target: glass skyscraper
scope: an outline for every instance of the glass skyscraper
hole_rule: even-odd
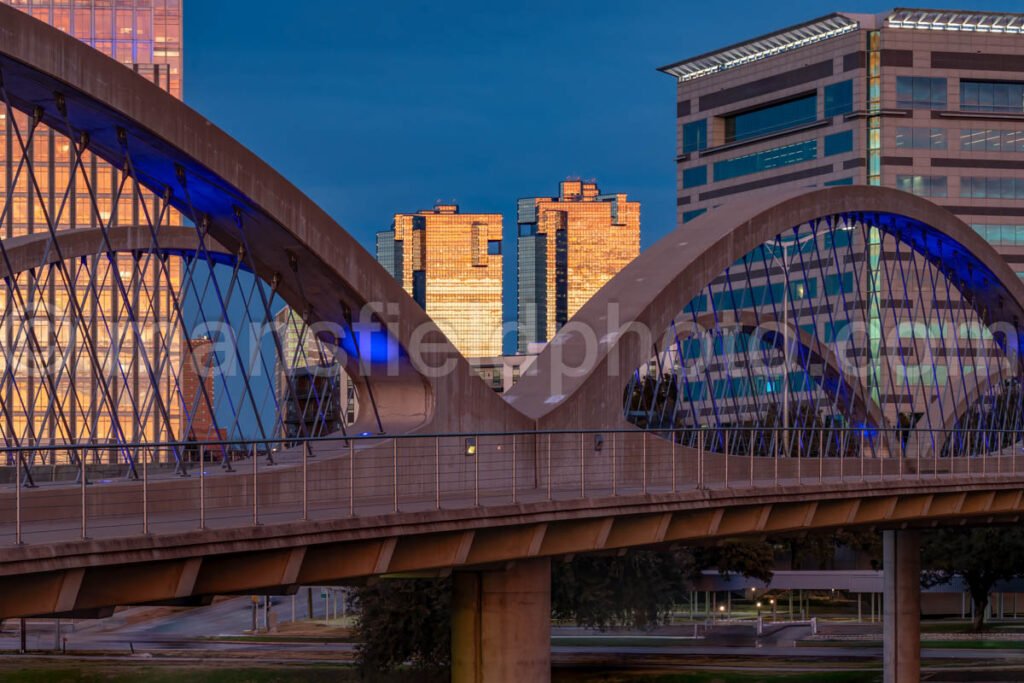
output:
[[[602,195],[596,183],[568,180],[561,183],[558,197],[539,197],[520,199],[518,203],[518,282],[519,352],[526,352],[531,343],[546,342],[607,282],[640,253],[640,205],[622,193]]]
[[[103,256],[88,257],[20,274],[13,285],[0,291],[0,310],[4,311],[0,336],[7,351],[0,358],[2,367],[0,431],[8,445],[123,440],[167,440],[184,436],[184,400],[160,399],[181,394],[178,385],[182,354],[189,347],[181,332],[171,332],[172,291],[181,287],[181,261],[123,254],[113,261]],[[5,240],[33,234],[107,226],[111,230],[156,220],[164,203],[157,196],[135,187],[122,171],[84,151],[76,168],[74,141],[42,125],[33,130],[27,116],[2,114],[0,125],[0,181],[7,188],[0,237]],[[179,99],[182,95],[182,0],[0,0],[77,38],[129,67]],[[20,322],[30,317],[42,350],[34,351]],[[83,328],[90,329],[103,343],[88,349]],[[180,225],[180,217],[172,210],[162,218],[162,225]],[[137,335],[127,328],[132,315],[142,334]],[[33,173],[21,162],[32,160]]]

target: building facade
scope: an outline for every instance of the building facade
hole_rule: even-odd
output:
[[[377,258],[389,271],[393,268],[397,278],[406,290],[426,311],[465,357],[499,356],[502,350],[502,214],[462,213],[456,204],[438,204],[434,208],[413,213],[395,213],[392,230],[377,234]]]
[[[635,201],[628,201],[625,193],[601,194],[596,182],[568,180],[561,182],[558,197],[537,197],[520,199],[518,203],[518,341],[520,353],[526,352],[532,344],[547,342],[603,285],[640,253],[640,204]]]
[[[0,310],[5,311],[0,331],[6,351],[0,361],[5,371],[0,384],[0,401],[4,406],[0,429],[7,444],[161,440],[177,439],[187,421],[182,410],[194,397],[184,398],[180,375],[182,352],[189,344],[180,334],[169,334],[173,291],[180,287],[182,265],[177,258],[162,260],[123,254],[113,264],[104,257],[89,257],[20,276],[15,286],[0,292]],[[26,115],[3,116],[0,125],[0,181],[7,189],[0,240],[54,230],[139,225],[160,214],[161,199],[124,181],[124,173],[83,150],[76,168],[74,143],[58,131],[39,125],[33,131]],[[182,94],[182,0],[2,0],[12,6],[71,35],[124,64],[179,99]],[[118,287],[126,287],[138,324],[148,327],[145,344],[132,341],[137,337],[126,331],[131,315],[119,302]],[[37,319],[40,349],[30,348],[18,319],[25,317]],[[110,340],[96,349],[87,348],[81,328],[83,318],[98,337]],[[180,217],[172,210],[163,214],[162,225],[180,225]],[[27,299],[14,301],[14,289],[28,292]],[[32,171],[27,170],[21,159],[32,158]],[[48,311],[45,323],[36,318],[42,310]],[[93,292],[82,286],[88,280],[96,285]],[[175,400],[160,401],[158,395],[179,397]]]
[[[677,221],[680,225],[723,203],[750,192],[848,184],[871,184],[898,188],[932,199],[969,223],[1001,253],[1024,272],[1024,190],[1020,178],[1024,163],[1024,15],[902,9],[876,15],[834,14],[661,68],[677,79]]]
[[[1024,273],[1024,186],[1024,15],[900,9],[877,15],[833,14],[660,68],[677,80],[677,223],[683,226],[706,214],[701,230],[714,229],[714,209],[735,202],[814,187],[861,184],[888,186],[923,196],[961,217]],[[790,327],[825,347],[836,348],[854,323],[870,336],[861,385],[852,390],[880,408],[889,424],[915,425],[923,419],[920,408],[952,383],[969,384],[994,372],[982,359],[996,355],[990,340],[979,334],[982,325],[957,290],[942,286],[932,263],[865,219],[845,232],[821,240],[810,231],[781,236],[735,265],[731,278],[744,271],[750,286],[736,293],[728,270],[688,307],[683,318],[741,317],[759,308],[771,308],[771,317],[789,315]],[[679,389],[698,423],[710,412],[730,413],[737,423],[748,423],[753,407],[776,401],[768,426],[817,421],[818,410],[835,400],[807,381],[814,368],[777,365],[767,377],[738,378],[750,340],[742,332],[710,353],[707,376],[694,386]],[[689,340],[662,355],[655,370],[639,375],[630,400],[646,413],[654,383],[642,377],[670,377],[686,357]],[[950,351],[982,360],[960,369],[975,377],[954,376]],[[957,322],[943,322],[939,311],[958,311]]]

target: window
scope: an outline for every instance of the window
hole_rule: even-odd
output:
[[[502,255],[502,240],[489,240],[487,244],[487,253],[490,255]]]
[[[518,229],[518,237],[529,237],[536,236],[537,232],[537,224],[519,224]]]
[[[928,109],[945,109],[947,105],[947,92],[946,79],[938,78],[898,76],[896,80],[897,90],[897,107]]]
[[[824,137],[824,156],[830,156],[850,152],[853,150],[853,131],[849,130]]]
[[[817,155],[817,140],[809,140],[802,142],[783,146],[731,159],[718,162],[714,164],[714,181],[726,180],[740,176],[815,159]]]
[[[727,143],[755,137],[813,122],[817,119],[817,94],[812,94],[725,117],[725,139]]]
[[[692,122],[683,125],[683,153],[702,150],[707,148],[707,119]]]
[[[1008,152],[1024,152],[1024,131],[981,129],[961,129],[961,151]]]
[[[1024,199],[1024,178],[1002,177],[961,177],[960,182],[960,196],[972,198],[1019,199]]]
[[[945,129],[939,128],[915,127],[896,127],[896,148],[947,150],[947,133]]]
[[[844,178],[830,181],[826,181],[823,185],[827,187],[836,186],[840,186],[853,185],[855,180],[851,177],[846,177],[848,178]]]
[[[824,115],[827,119],[837,115],[848,113],[853,111],[853,80],[847,80],[842,82],[826,86],[824,89]]]
[[[1024,246],[1024,225],[1004,225],[972,224],[973,229],[990,244],[997,245]]]
[[[696,187],[707,183],[707,165],[703,165],[683,170],[683,184],[684,188]]]
[[[692,220],[705,213],[708,209],[704,208],[683,212],[682,217],[682,221],[684,224]]]
[[[961,110],[966,111],[998,112],[1005,113],[1024,113],[1024,82],[1015,82],[961,80],[960,85]]]
[[[921,196],[936,197],[947,197],[947,177],[941,176],[901,175],[897,175],[896,180],[896,187],[901,190]]]

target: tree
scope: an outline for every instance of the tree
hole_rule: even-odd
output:
[[[405,580],[384,580],[359,589],[356,594],[360,612],[355,631],[358,643],[356,660],[363,676],[372,680],[375,676],[408,665],[421,676],[417,680],[443,679],[450,665],[450,622],[452,585],[450,580],[409,579]]]
[[[667,551],[634,550],[619,556],[579,556],[566,563],[556,563],[553,567],[552,607],[554,618],[572,620],[582,626],[603,629],[613,626],[624,626],[632,628],[649,628],[665,621],[674,606],[687,597],[702,570],[713,567],[726,574],[738,574],[770,582],[774,561],[774,550],[768,543],[730,542],[719,545]]]
[[[923,583],[926,587],[950,582],[956,576],[960,576],[966,584],[974,607],[973,629],[980,632],[984,627],[984,614],[989,602],[989,596],[995,584],[1024,574],[1024,528],[952,528],[933,531],[925,535],[922,545]]]

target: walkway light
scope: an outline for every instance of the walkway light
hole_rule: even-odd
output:
[[[465,457],[474,457],[477,453],[477,441],[475,437],[467,437],[465,440]]]

